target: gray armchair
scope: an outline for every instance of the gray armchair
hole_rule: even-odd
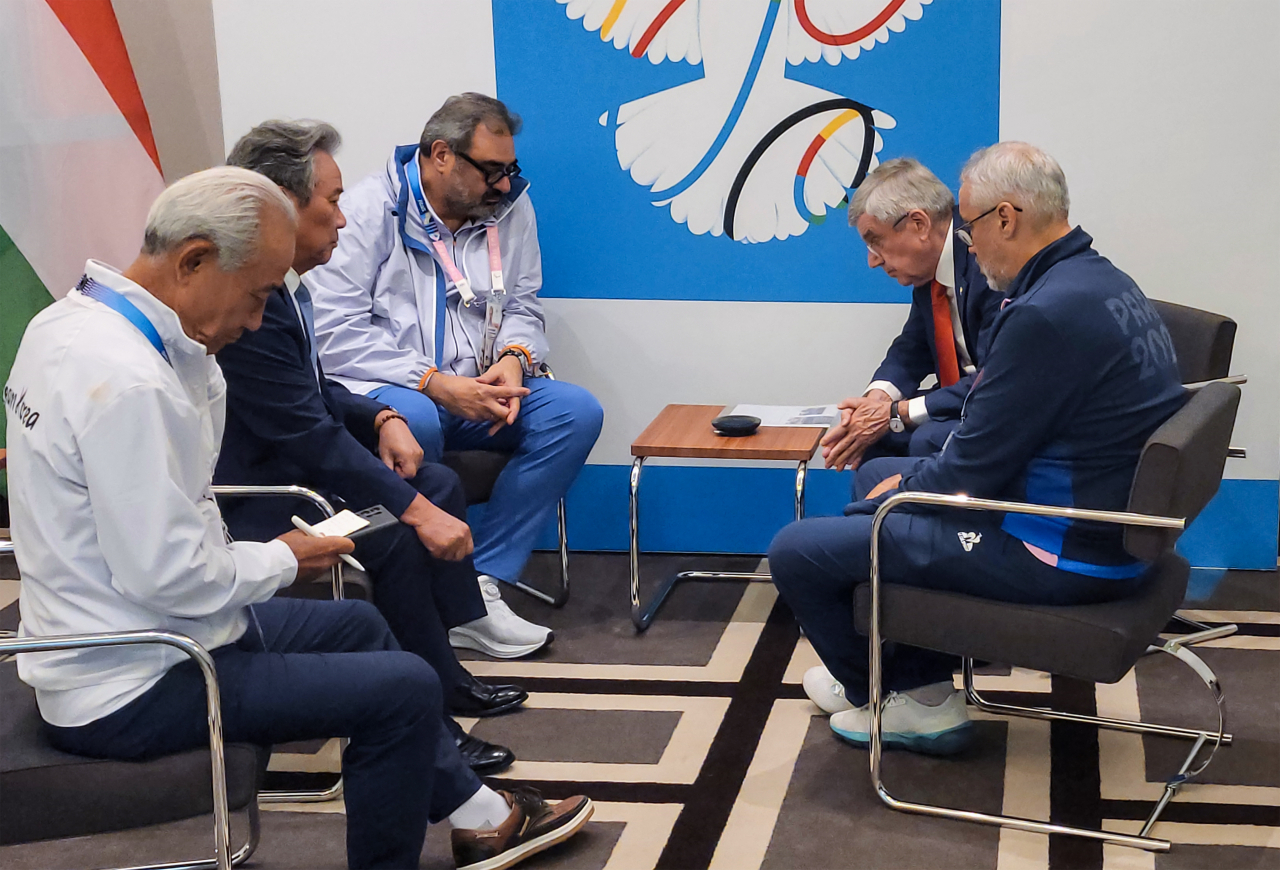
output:
[[[1192,395],[1187,404],[1152,435],[1143,449],[1126,512],[1093,511],[907,491],[892,495],[878,508],[873,527],[870,582],[855,591],[855,625],[869,637],[872,717],[870,764],[872,783],[883,802],[897,810],[1050,834],[1068,834],[1154,851],[1168,851],[1170,843],[1147,835],[1178,787],[1205,769],[1219,745],[1232,741],[1224,731],[1223,696],[1213,671],[1189,649],[1186,636],[1162,642],[1157,637],[1183,599],[1190,567],[1173,549],[1184,525],[1196,517],[1218,489],[1240,395],[1237,386],[1213,382]],[[967,701],[986,712],[1086,724],[1138,733],[1191,739],[1194,743],[1180,770],[1173,776],[1138,836],[898,800],[889,793],[881,777],[883,691],[881,642],[892,641],[961,656]],[[879,574],[879,531],[886,515],[909,502],[953,509],[1013,512],[1125,524],[1125,547],[1133,557],[1152,563],[1141,590],[1130,598],[1094,605],[1063,607],[1018,605],[954,593],[882,583]],[[1190,667],[1210,690],[1218,707],[1217,731],[1188,729],[989,702],[973,688],[973,659],[989,660],[1094,682],[1115,683],[1146,653],[1156,651],[1168,653]]]
[[[259,747],[241,744],[223,745],[220,703],[214,663],[206,650],[191,638],[168,631],[137,631],[39,638],[0,638],[0,811],[0,846],[135,828],[213,813],[215,856],[175,864],[151,865],[132,870],[228,870],[248,859],[258,844],[257,782],[265,760]],[[16,661],[6,658],[15,654],[146,643],[164,644],[178,648],[198,662],[205,681],[210,737],[208,750],[194,750],[140,762],[112,761],[71,755],[54,749],[45,738],[33,690],[18,679]],[[250,828],[247,842],[232,855],[230,851],[230,812],[247,808]]]

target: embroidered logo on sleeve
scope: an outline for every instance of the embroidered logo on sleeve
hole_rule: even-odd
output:
[[[962,531],[957,533],[958,538],[965,552],[971,552],[974,546],[982,540],[981,533],[971,532],[966,532]]]
[[[18,424],[29,430],[37,423],[40,416],[39,412],[28,406],[25,400],[27,393],[26,388],[20,393],[6,385],[3,392],[5,405],[13,416]]]

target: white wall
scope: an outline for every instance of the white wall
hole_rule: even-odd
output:
[[[1280,74],[1275,60],[1280,8],[1274,0],[1003,0],[1001,132],[1045,147],[1062,162],[1073,192],[1073,217],[1097,238],[1097,246],[1153,296],[1228,313],[1241,323],[1233,369],[1251,375],[1234,440],[1249,449],[1250,460],[1231,462],[1229,476],[1275,479],[1280,465],[1280,349],[1280,288],[1275,287],[1280,233],[1276,145],[1280,128]],[[351,181],[382,166],[393,145],[415,141],[427,116],[452,92],[495,89],[490,4],[439,0],[272,0],[213,0],[227,145],[255,123],[270,117],[319,117],[337,124],[347,142],[339,160]],[[629,462],[628,444],[664,403],[829,401],[859,389],[905,317],[906,306],[664,302],[551,299],[546,304],[557,374],[592,388],[607,408],[606,428],[590,461],[609,464]],[[861,246],[850,234],[849,256],[863,257]]]
[[[1249,375],[1232,442],[1248,447],[1248,461],[1231,460],[1226,471],[1231,478],[1275,479],[1280,468],[1280,281],[1276,281],[1280,257],[1280,64],[1280,2],[1261,0],[1004,0],[1002,13],[1001,136],[1034,142],[1052,153],[1063,166],[1072,193],[1072,218],[1095,237],[1097,249],[1130,274],[1149,296],[1225,313],[1240,323],[1231,370]]]
[[[345,137],[340,163],[351,182],[383,167],[394,146],[417,141],[427,117],[451,94],[472,90],[493,94],[496,87],[490,3],[483,0],[272,0],[213,0],[226,149],[253,126],[270,118],[316,118],[333,123]]]

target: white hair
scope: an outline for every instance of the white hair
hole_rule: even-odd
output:
[[[170,185],[153,203],[147,218],[142,253],[153,256],[172,252],[188,240],[201,239],[211,242],[217,249],[219,267],[225,271],[235,271],[250,261],[257,252],[262,214],[269,206],[278,209],[296,227],[297,218],[295,208],[278,186],[264,175],[243,168],[223,166],[193,173]]]
[[[1065,175],[1056,160],[1042,150],[1025,142],[1004,141],[975,152],[960,173],[962,184],[967,185],[973,208],[982,211],[1006,200],[1020,207],[1034,223],[1041,224],[1068,219],[1070,201]]]
[[[865,213],[883,222],[892,223],[914,209],[922,210],[937,222],[951,221],[954,204],[954,198],[951,192],[930,170],[914,159],[903,157],[885,161],[867,176],[850,201],[849,210],[849,224],[854,227],[858,219]]]

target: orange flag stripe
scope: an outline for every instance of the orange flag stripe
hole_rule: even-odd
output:
[[[142,97],[118,22],[110,0],[45,0],[90,63],[157,169],[161,168],[149,115]]]

